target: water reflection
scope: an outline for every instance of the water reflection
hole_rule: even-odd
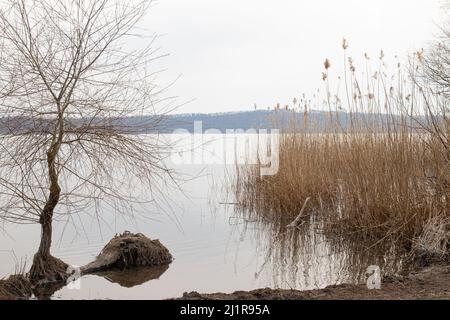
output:
[[[99,224],[94,212],[86,211],[68,224],[64,221],[55,221],[53,254],[68,263],[74,265],[84,265],[92,261],[104,246],[115,234],[128,230],[159,239],[169,248],[175,259],[168,269],[130,270],[126,273],[118,272],[83,276],[80,290],[71,290],[66,287],[61,289],[49,288],[36,295],[40,298],[72,299],[163,299],[182,296],[183,292],[233,292],[237,290],[250,290],[267,287],[304,290],[324,287],[335,284],[363,282],[367,266],[378,264],[385,274],[401,272],[405,266],[402,256],[394,247],[387,244],[371,247],[373,242],[347,237],[332,237],[323,230],[324,222],[311,220],[299,230],[288,230],[285,226],[291,222],[277,215],[263,217],[258,209],[244,211],[237,208],[235,193],[228,191],[234,180],[235,166],[212,165],[206,166],[175,166],[177,171],[193,179],[186,179],[180,192],[173,190],[164,195],[167,200],[162,207],[146,206],[143,214],[137,214],[131,219],[122,219],[109,211],[104,213]],[[23,226],[7,225],[4,233],[0,233],[0,277],[14,273],[15,262],[22,257],[33,257],[40,234],[39,226]]]
[[[257,213],[236,208],[234,221],[242,221],[244,225],[241,229],[241,237],[249,236],[253,238],[256,255],[263,255],[264,259],[255,275],[256,278],[271,278],[273,287],[280,288],[306,290],[323,288],[332,285],[345,283],[352,284],[364,283],[367,278],[366,271],[369,266],[375,265],[381,267],[382,276],[402,274],[407,272],[406,258],[403,252],[392,244],[380,242],[376,245],[369,240],[326,234],[324,226],[324,221],[320,221],[313,217],[301,227],[296,229],[286,228],[290,221],[278,218],[258,217]]]
[[[52,283],[40,286],[33,288],[33,293],[35,297],[39,300],[50,300],[54,294],[56,292],[65,287],[65,283],[61,282],[56,282],[58,283]]]
[[[115,269],[93,273],[88,275],[90,276],[94,275],[104,279],[111,283],[115,283],[125,288],[131,288],[148,283],[153,280],[157,280],[169,269],[169,265],[160,265],[162,266],[148,267],[140,267],[125,269]],[[52,298],[56,292],[66,287],[66,283],[57,283],[47,284],[44,286],[39,286],[33,289],[34,296],[39,300],[48,300]],[[79,280],[84,281],[86,275]]]
[[[149,281],[159,279],[168,269],[170,265],[161,265],[163,266],[149,267],[144,267],[134,268],[123,270],[112,270],[94,273],[96,275],[102,277],[112,283],[118,283],[121,287],[130,288],[149,282]]]

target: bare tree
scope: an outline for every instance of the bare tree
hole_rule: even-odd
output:
[[[0,220],[16,223],[41,223],[41,241],[29,274],[31,281],[64,280],[67,265],[51,255],[52,223],[57,216],[67,217],[90,207],[112,208],[120,213],[129,213],[132,203],[143,199],[139,194],[148,194],[151,202],[156,179],[168,180],[173,175],[163,164],[165,144],[160,142],[156,135],[132,135],[156,129],[160,124],[162,111],[157,97],[161,89],[154,84],[155,74],[148,71],[148,64],[157,57],[157,50],[152,48],[153,40],[138,35],[137,24],[147,12],[151,1],[91,0],[18,0],[10,2],[0,12]],[[144,41],[150,44],[144,47],[140,46]],[[170,104],[162,103],[167,109]]]
[[[443,6],[444,14],[447,15],[446,21],[441,25],[439,38],[426,49],[416,52],[410,62],[410,75],[416,90],[417,97],[422,102],[426,121],[417,120],[421,127],[427,131],[433,139],[443,147],[445,157],[450,165],[450,61],[450,17],[449,13],[450,5],[450,1],[446,1]]]
[[[420,74],[423,80],[428,82],[428,83],[434,90],[436,94],[444,95],[448,100],[450,97],[450,22],[444,25],[441,29],[441,36],[439,40],[430,47],[427,51],[416,53],[418,54],[418,58],[422,64],[422,69]]]

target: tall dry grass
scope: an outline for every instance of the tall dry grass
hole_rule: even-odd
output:
[[[384,62],[384,52],[379,57],[379,69],[371,74],[367,54],[364,78],[358,77],[353,60],[345,55],[349,44],[343,41],[346,74],[341,81],[345,83],[343,93],[331,94],[329,78],[331,63],[327,58],[323,75],[326,88],[325,105],[329,106],[326,121],[316,122],[307,103],[291,106],[292,118],[280,137],[279,166],[278,175],[261,177],[257,166],[239,167],[235,188],[237,200],[241,207],[266,217],[290,220],[296,217],[307,198],[311,197],[308,214],[319,215],[325,219],[328,233],[349,234],[372,239],[376,242],[386,239],[398,241],[412,248],[418,244],[422,247],[424,241],[435,247],[448,247],[450,207],[450,173],[448,147],[448,101],[419,86],[412,79],[420,69],[415,65],[405,73],[399,64],[395,77],[388,75]],[[286,111],[279,111],[274,113],[274,122],[286,116]],[[420,62],[420,54],[414,56]]]

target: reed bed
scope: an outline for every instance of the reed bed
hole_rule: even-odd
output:
[[[341,81],[345,83],[345,90],[340,94],[330,94],[329,71],[331,64],[327,58],[323,75],[326,88],[326,97],[324,103],[328,106],[327,119],[318,121],[311,111],[307,101],[294,99],[294,105],[273,112],[273,121],[281,123],[285,132],[279,136],[279,172],[275,175],[262,177],[258,166],[239,166],[235,184],[236,199],[241,208],[265,218],[284,219],[288,223],[297,216],[307,198],[311,198],[306,215],[318,215],[324,220],[327,234],[348,235],[372,239],[375,243],[387,239],[399,242],[409,249],[425,248],[446,255],[449,247],[450,189],[449,144],[448,100],[435,95],[413,81],[415,75],[408,72],[406,77],[399,64],[396,77],[388,76],[383,64],[384,52],[380,56],[380,69],[374,73],[366,72],[363,79],[356,77],[353,59],[345,57],[347,74]],[[343,48],[346,53],[348,45],[344,40]],[[286,115],[290,113],[290,121],[285,121]],[[413,67],[414,72],[420,72],[419,67]]]

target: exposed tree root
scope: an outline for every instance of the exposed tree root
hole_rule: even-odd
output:
[[[32,266],[29,273],[29,279],[32,284],[36,286],[40,286],[45,285],[50,283],[61,282],[65,282],[70,275],[67,271],[68,265],[59,259],[49,255],[45,257],[37,253],[34,257]]]
[[[134,267],[167,265],[171,263],[173,259],[168,249],[159,242],[159,240],[152,240],[141,234],[133,234],[127,231],[120,235],[116,235],[103,249],[96,260],[81,268],[83,274],[104,270],[117,268],[122,269]]]

